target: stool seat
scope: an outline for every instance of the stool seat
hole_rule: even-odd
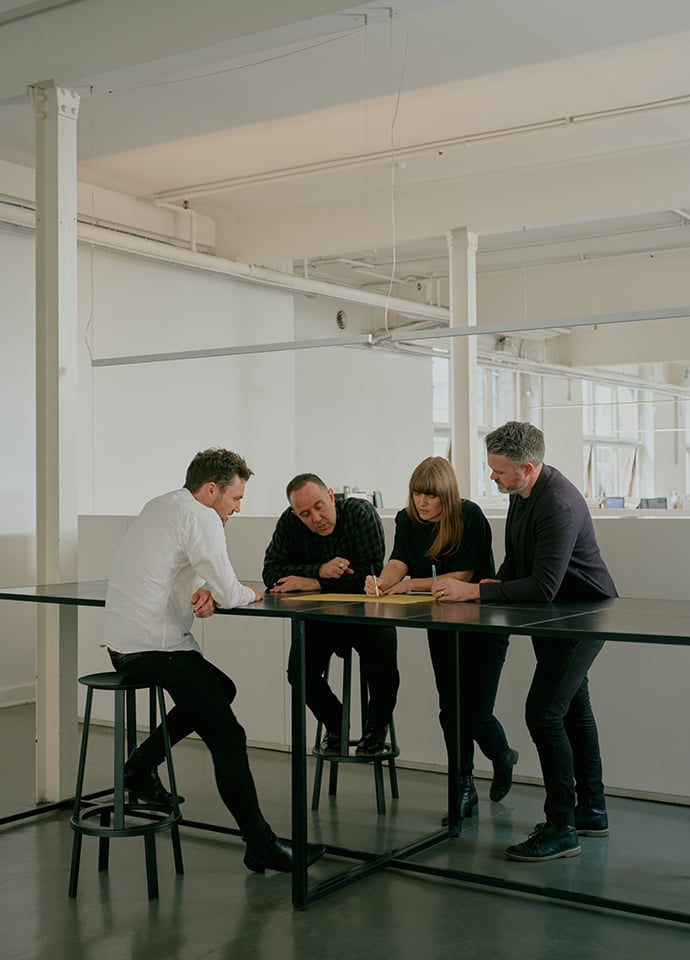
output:
[[[116,671],[107,671],[107,672],[88,674],[78,678],[78,682],[83,685],[94,689],[105,690],[142,690],[151,689],[152,684],[145,682],[127,680],[123,675]]]
[[[74,833],[68,894],[76,897],[83,835],[99,837],[98,869],[103,871],[108,869],[110,839],[144,836],[148,895],[150,900],[158,898],[158,884],[155,839],[155,833],[170,831],[176,872],[180,875],[184,872],[179,834],[181,816],[175,782],[167,724],[163,688],[150,683],[128,680],[118,672],[109,671],[81,676],[78,682],[87,688],[80,754],[73,810],[70,825]],[[136,746],[136,693],[141,690],[149,690],[149,729],[153,732],[159,711],[171,796],[171,806],[169,810],[153,804],[135,800],[130,792],[128,800],[124,782],[125,760]],[[97,803],[85,802],[83,792],[93,694],[96,689],[114,693],[114,758],[112,799]]]
[[[360,755],[350,752],[350,747],[355,746],[360,741],[349,739],[351,707],[352,659],[352,648],[346,648],[340,655],[343,661],[343,674],[342,697],[341,751],[339,754],[323,753],[320,748],[323,726],[320,721],[317,725],[315,744],[311,752],[316,760],[316,765],[312,797],[312,810],[318,810],[322,782],[324,763],[330,763],[329,784],[329,796],[335,796],[337,792],[338,768],[340,764],[369,764],[373,765],[377,812],[380,816],[385,814],[386,809],[383,776],[383,766],[385,762],[388,766],[392,798],[399,799],[399,793],[395,760],[399,755],[393,716],[389,724],[389,738],[382,752],[374,756]],[[360,698],[362,731],[364,731],[368,704],[368,686],[360,660]]]

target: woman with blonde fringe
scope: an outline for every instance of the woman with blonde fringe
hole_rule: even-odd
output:
[[[478,504],[461,498],[456,475],[450,462],[442,457],[428,457],[417,466],[410,477],[407,506],[397,514],[394,546],[389,560],[378,577],[367,576],[365,588],[368,595],[430,591],[434,583],[442,589],[444,578],[475,582],[494,576],[490,526]],[[492,763],[494,774],[490,789],[490,799],[498,803],[511,789],[513,769],[519,754],[509,747],[503,727],[493,714],[496,694],[508,644],[508,635],[478,634],[462,631],[460,635],[460,817],[472,817],[478,812],[478,797],[473,778],[474,741]],[[439,697],[440,721],[447,747],[450,741],[451,707],[456,680],[452,675],[450,646],[447,631],[428,630],[428,643]]]

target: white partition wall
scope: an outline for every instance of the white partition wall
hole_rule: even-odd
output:
[[[690,803],[690,765],[673,762],[673,757],[686,757],[690,707],[686,692],[689,648],[611,642],[607,644],[590,672],[591,691],[598,721],[608,790],[635,796],[652,796]],[[194,631],[207,656],[232,675],[239,689],[235,709],[251,744],[289,750],[289,692],[285,675],[290,641],[288,625],[280,621],[218,616],[196,624]],[[595,516],[597,538],[622,596],[685,599],[687,542],[690,535],[690,517],[619,517]],[[437,700],[424,630],[398,630],[401,686],[395,717],[402,764],[445,770],[446,758],[437,715]],[[517,775],[527,780],[540,778],[538,759],[523,720],[524,701],[535,663],[529,638],[513,637],[510,644],[496,709],[512,745],[521,752]],[[260,580],[264,550],[274,529],[275,517],[232,517],[226,528],[230,556],[241,580]],[[80,567],[82,577],[106,577],[113,551],[129,520],[122,517],[84,517],[80,524]],[[108,669],[106,653],[98,646],[102,610],[81,609],[80,614],[80,670]],[[504,519],[491,517],[497,561],[502,557]],[[490,776],[490,765],[477,749],[475,759],[476,773]],[[393,516],[383,518],[389,549],[392,544]]]

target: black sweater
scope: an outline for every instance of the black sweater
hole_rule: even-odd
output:
[[[481,584],[480,590],[481,602],[543,602],[571,600],[595,600],[618,596],[615,585],[600,554],[589,509],[582,495],[572,483],[556,469],[545,464],[529,496],[511,495],[505,528],[505,558],[496,575],[500,583]]]

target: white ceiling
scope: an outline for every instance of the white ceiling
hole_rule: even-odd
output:
[[[0,160],[33,165],[33,119],[25,88],[48,78],[80,92],[79,153],[81,181],[151,199],[188,200],[194,209],[214,219],[225,255],[262,262],[304,257],[312,274],[359,285],[384,283],[392,268],[394,242],[398,277],[433,278],[445,270],[445,229],[465,224],[480,232],[480,268],[690,243],[690,2],[683,0],[455,0],[401,0],[392,9],[375,3],[354,7],[327,0],[253,0],[252,4],[215,0],[76,0],[56,5],[49,0],[0,0]],[[589,211],[577,191],[578,172],[599,178]],[[545,188],[537,204],[518,186],[528,178]],[[372,269],[363,272],[342,260],[366,261]]]

